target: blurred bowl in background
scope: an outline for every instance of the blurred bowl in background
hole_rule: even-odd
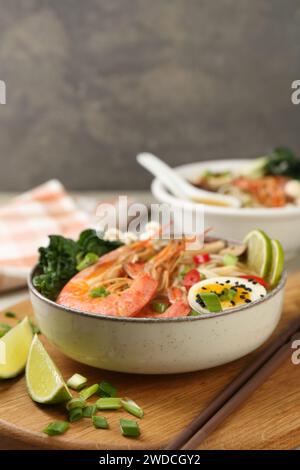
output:
[[[291,206],[279,208],[243,208],[221,207],[209,205],[204,205],[205,228],[212,227],[210,234],[215,236],[228,239],[232,238],[242,240],[246,234],[255,228],[263,229],[271,238],[278,239],[283,245],[287,259],[292,258],[300,248],[300,206]],[[238,160],[223,160],[205,161],[183,165],[175,168],[177,172],[191,182],[195,181],[204,172],[208,170],[221,172],[227,170],[236,172],[242,168],[250,164],[253,160],[245,159]],[[163,184],[158,180],[154,179],[151,186],[153,196],[160,202],[169,204],[175,207],[180,207],[186,202],[170,194]],[[199,204],[192,202],[195,206]]]

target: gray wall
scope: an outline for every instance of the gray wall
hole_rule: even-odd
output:
[[[298,0],[61,0],[0,0],[0,78],[7,83],[7,105],[0,105],[0,190],[26,189],[51,177],[59,177],[69,188],[80,189],[148,188],[150,179],[135,161],[136,152],[147,149],[163,157],[172,165],[201,159],[255,156],[279,144],[289,145],[300,153],[300,139],[299,126],[300,108],[291,104],[291,82],[300,77],[300,4]]]

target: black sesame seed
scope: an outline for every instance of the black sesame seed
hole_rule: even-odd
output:
[[[234,301],[232,300],[230,301],[231,305],[235,306],[236,305]]]
[[[251,303],[251,300],[249,299],[245,299],[245,303]]]

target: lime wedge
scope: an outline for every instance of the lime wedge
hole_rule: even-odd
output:
[[[61,374],[40,341],[37,335],[35,335],[30,348],[26,368],[26,381],[29,394],[32,399],[36,402],[44,404],[52,404],[61,403],[70,400],[72,396],[68,389]]]
[[[261,230],[257,229],[252,231],[245,237],[244,242],[247,246],[247,264],[250,269],[257,275],[262,278],[266,277],[269,273],[272,261],[272,247],[270,238]]]
[[[18,375],[24,370],[33,336],[31,327],[27,317],[26,317],[17,325],[6,333],[0,340],[0,379],[12,378]]]
[[[283,248],[281,244],[278,240],[271,240],[272,252],[272,261],[268,278],[271,287],[272,287],[276,286],[279,281],[280,280],[284,265],[284,252]]]

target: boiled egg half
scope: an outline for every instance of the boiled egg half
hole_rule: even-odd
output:
[[[267,292],[264,286],[255,281],[237,277],[214,277],[197,282],[191,287],[188,294],[188,302],[193,310],[200,313],[215,313],[230,309],[234,309],[249,304],[254,301],[261,299],[266,296]]]

